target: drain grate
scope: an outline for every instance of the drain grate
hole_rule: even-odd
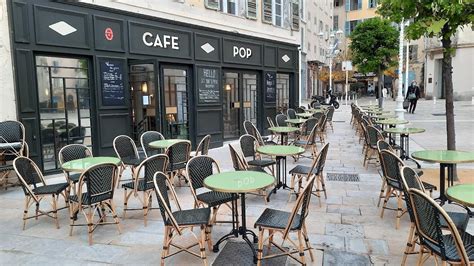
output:
[[[360,182],[360,179],[358,174],[342,173],[327,173],[326,180],[331,181],[353,182]]]

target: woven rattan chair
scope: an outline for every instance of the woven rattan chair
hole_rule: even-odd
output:
[[[386,175],[385,173],[385,169],[382,164],[381,151],[384,150],[388,150],[392,152],[394,152],[394,151],[389,143],[384,140],[379,140],[377,143],[377,147],[380,164],[382,173],[380,175],[380,171],[379,173],[382,180],[382,183],[379,196],[377,207],[380,207],[380,204],[385,195],[386,186],[386,180],[384,176]]]
[[[230,202],[235,201],[239,198],[236,194],[217,192],[213,191],[201,192],[197,191],[204,187],[204,179],[213,174],[220,173],[220,168],[217,162],[211,157],[204,155],[193,157],[186,166],[187,177],[190,184],[191,192],[195,201],[194,207],[207,207],[212,208],[212,217],[210,223],[211,226],[217,222],[216,218],[219,208],[223,205],[227,205],[232,211],[232,207],[227,204]],[[228,221],[218,221],[221,222],[229,223]]]
[[[429,257],[434,256],[437,266],[439,257],[442,265],[474,265],[474,237],[468,233],[458,231],[448,214],[431,198],[422,191],[411,188],[409,192],[410,201],[413,209],[416,227],[416,231],[420,241],[420,252],[418,261],[418,265],[422,265]],[[446,220],[448,227],[442,231],[441,223],[441,219]]]
[[[320,192],[323,192],[325,199],[327,199],[327,195],[324,178],[324,169],[327,155],[329,148],[329,142],[322,147],[321,151],[318,156],[313,159],[311,166],[299,165],[296,166],[288,172],[291,176],[290,188],[291,192],[290,191],[289,198],[292,194],[296,194],[301,190],[303,178],[306,177],[306,181],[307,180],[314,176],[316,176],[315,189],[311,192],[319,198],[319,204],[321,207]],[[297,192],[295,188],[296,184],[298,187],[298,192]]]
[[[309,207],[311,195],[311,191],[316,177],[311,177],[306,186],[299,195],[291,212],[288,212],[274,209],[266,208],[262,214],[255,223],[255,227],[259,230],[257,257],[257,264],[258,266],[262,265],[262,260],[282,256],[289,256],[303,265],[306,265],[305,256],[305,251],[309,251],[311,260],[314,261],[312,250],[308,236],[308,232],[306,227],[305,220],[309,212]],[[278,248],[283,253],[271,254],[267,254],[264,258],[263,253],[264,243],[268,243],[267,246],[268,253],[270,253],[272,245]],[[283,241],[281,245],[277,244],[273,239],[275,234],[281,234]],[[296,243],[289,237],[290,233],[296,233],[297,235],[298,243]],[[284,242],[289,242],[295,248],[283,247]],[[265,231],[268,231],[268,237],[264,238]],[[298,254],[299,258],[293,255]]]
[[[411,225],[408,237],[407,243],[402,261],[402,265],[405,265],[407,257],[407,255],[413,254],[417,254],[419,252],[415,252],[415,246],[419,243],[418,236],[415,231],[415,227],[416,219],[413,212],[413,207],[409,196],[404,197],[405,200],[410,219]],[[409,195],[409,188],[410,189],[417,189],[427,194],[424,187],[422,182],[414,169],[405,166],[400,169],[402,187],[405,195]],[[456,228],[461,232],[465,232],[469,221],[469,215],[465,212],[461,213],[457,212],[446,212],[453,222]],[[443,228],[448,228],[449,226],[446,220],[441,218],[440,221],[440,226]]]
[[[113,141],[113,146],[116,153],[118,157],[121,161],[121,166],[119,172],[119,176],[117,182],[117,188],[119,187],[122,177],[123,173],[126,168],[130,168],[133,178],[136,167],[138,167],[143,160],[143,159],[139,157],[138,151],[134,142],[131,138],[125,135],[118,135]]]
[[[325,143],[326,131],[327,125],[326,127],[327,116],[328,115],[324,114],[319,118],[316,131],[316,135],[318,136],[320,140],[319,142],[323,144]]]
[[[317,148],[316,142],[317,132],[317,126],[315,125],[310,131],[308,136],[306,137],[298,136],[298,137],[293,143],[293,145],[303,147],[307,152],[308,150],[312,153],[308,156],[309,155],[300,154],[302,155],[297,155],[297,159],[300,157],[312,158],[316,157],[318,153]],[[306,129],[307,123],[305,126],[304,124],[300,130],[301,132],[306,131]]]
[[[303,106],[299,106],[301,107],[296,107],[295,109],[296,113],[302,113],[306,112],[305,107]]]
[[[165,228],[161,259],[161,265],[165,265],[165,259],[182,252],[186,252],[202,259],[204,264],[207,265],[205,246],[207,240],[210,249],[212,245],[208,229],[211,213],[209,208],[202,208],[186,210],[181,210],[180,204],[175,192],[173,185],[163,172],[157,172],[154,177],[154,183],[156,195]],[[189,239],[185,240],[186,246],[179,245],[174,243],[176,239],[184,234],[187,230],[196,239],[197,243],[190,244]],[[171,205],[168,195],[168,191],[171,193],[178,210],[172,211]],[[197,226],[200,226],[200,237],[196,236],[193,231],[193,227]],[[199,254],[198,254],[190,250],[189,249],[199,244]],[[170,253],[171,246],[177,248],[178,250],[172,253]]]
[[[208,155],[209,148],[211,137],[211,135],[207,135],[203,137],[197,146],[196,151],[192,151],[191,153],[191,157],[193,157],[201,155]]]
[[[262,167],[258,166],[250,166],[245,159],[243,154],[235,149],[230,143],[229,145],[229,149],[234,169],[234,170],[239,171],[244,171],[248,170],[249,171],[253,171],[266,172]]]
[[[59,195],[62,195],[66,202],[67,198],[66,191],[69,185],[68,183],[47,184],[38,166],[30,159],[26,157],[21,156],[14,159],[13,166],[15,171],[22,185],[25,196],[25,206],[23,214],[23,231],[25,228],[27,220],[33,218],[37,219],[39,217],[44,215],[54,219],[56,224],[56,227],[59,228],[59,224],[58,220],[57,211],[68,207],[58,208],[58,201]],[[40,209],[40,204],[42,200],[51,196],[51,210],[44,210]],[[29,209],[34,204],[35,206],[35,214],[31,216],[28,216]]]
[[[333,120],[333,116],[335,111],[335,108],[333,106],[329,106],[328,108],[327,117],[327,122],[331,128],[332,132],[334,132],[333,123],[332,124]]]
[[[88,158],[93,156],[91,150],[86,146],[82,144],[71,144],[63,147],[59,152],[59,162],[61,165],[67,162],[78,159]],[[74,188],[75,184],[78,183],[81,173],[72,173],[63,170],[64,173],[69,183],[71,188]]]
[[[140,138],[140,141],[145,157],[149,157],[158,154],[163,153],[163,150],[150,147],[149,144],[154,141],[163,140],[166,138],[159,132],[155,131],[147,131],[142,134]]]
[[[175,177],[182,177],[187,182],[185,176],[186,165],[190,158],[191,146],[191,142],[187,140],[183,140],[178,142],[177,142],[170,146],[166,150],[166,154],[169,159],[169,165],[168,163],[167,173],[172,184],[174,181]]]
[[[110,163],[104,163],[102,164],[94,165],[81,174],[75,195],[69,196],[70,204],[70,235],[72,237],[73,227],[78,226],[88,226],[88,233],[89,245],[93,244],[92,234],[99,225],[116,224],[119,234],[121,231],[119,221],[115,209],[115,205],[113,200],[116,177],[119,171],[117,165]],[[83,224],[76,224],[76,220],[79,213],[83,213],[87,222]],[[114,222],[106,222],[107,212],[111,214]],[[99,215],[99,219],[94,219],[97,212]]]
[[[244,129],[246,133],[246,134],[255,135],[254,131],[255,127],[251,121],[247,120],[246,119],[243,123]]]
[[[25,129],[22,123],[17,121],[13,121],[7,120],[9,121],[0,121],[0,154],[3,158],[1,159],[4,161],[10,161],[14,159],[19,156],[24,155],[23,150],[25,147]]]
[[[272,119],[272,118],[267,116],[267,120],[269,128],[270,127],[275,127],[275,125]],[[273,141],[276,137],[277,139],[277,137],[272,130],[271,132],[270,130],[270,141]]]
[[[287,111],[287,115],[289,119],[295,119],[297,118],[295,109],[289,108]]]
[[[375,164],[377,164],[378,158],[378,153],[377,142],[380,140],[384,140],[384,138],[382,134],[378,129],[373,126],[369,125],[367,128],[367,148],[365,149],[364,160],[363,164],[366,168],[367,170],[368,166],[368,165],[371,160],[375,160]]]
[[[263,168],[268,168],[271,172],[273,175],[274,171],[274,167],[276,163],[275,160],[269,159],[262,159],[256,152],[256,148],[258,144],[257,140],[252,136],[248,134],[244,134],[246,135],[242,135],[239,139],[240,146],[242,151],[242,153],[245,159],[250,157],[250,160],[246,160],[247,165],[251,166],[255,166]]]
[[[154,187],[153,182],[153,177],[156,172],[165,172],[168,164],[168,157],[163,154],[157,154],[149,157],[142,162],[137,168],[135,172],[135,176],[132,182],[125,183],[121,186],[124,188],[124,197],[123,218],[126,219],[126,212],[129,210],[142,210],[144,217],[144,225],[147,226],[147,215],[151,208],[152,200],[152,195]],[[142,205],[142,207],[138,209],[136,208],[128,208],[128,201],[131,195],[138,198]],[[141,199],[138,193],[141,192],[143,197]],[[143,173],[143,177],[141,177],[141,173]]]
[[[277,114],[275,118],[276,124],[277,126],[281,127],[285,127],[287,126],[287,122],[285,121],[289,118],[286,115],[282,114]]]

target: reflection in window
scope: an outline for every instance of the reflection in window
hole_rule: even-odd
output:
[[[289,74],[283,74],[277,73],[276,85],[277,87],[277,103],[276,101],[277,112],[281,112],[285,113],[289,106],[289,96],[290,78]]]
[[[165,119],[167,126],[165,130],[167,131],[167,135],[173,138],[189,139],[188,122],[188,106],[187,83],[187,74],[186,70],[180,69],[164,69],[164,89],[165,93],[164,97],[165,103]]]

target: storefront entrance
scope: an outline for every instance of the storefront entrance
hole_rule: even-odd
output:
[[[257,102],[258,80],[258,73],[252,72],[230,71],[224,71],[223,80],[223,101],[224,139],[235,139],[244,133],[243,124],[244,120],[248,120],[257,125]]]

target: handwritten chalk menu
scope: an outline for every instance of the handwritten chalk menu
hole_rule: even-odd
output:
[[[276,73],[274,72],[266,72],[265,75],[265,102],[276,102]]]
[[[198,89],[198,94],[199,104],[211,104],[220,103],[220,88],[219,84],[220,72],[219,68],[205,67],[197,67]]]
[[[125,105],[125,98],[124,75],[124,62],[120,60],[114,59],[100,59],[100,76],[102,95],[102,104],[105,106],[121,106]]]

